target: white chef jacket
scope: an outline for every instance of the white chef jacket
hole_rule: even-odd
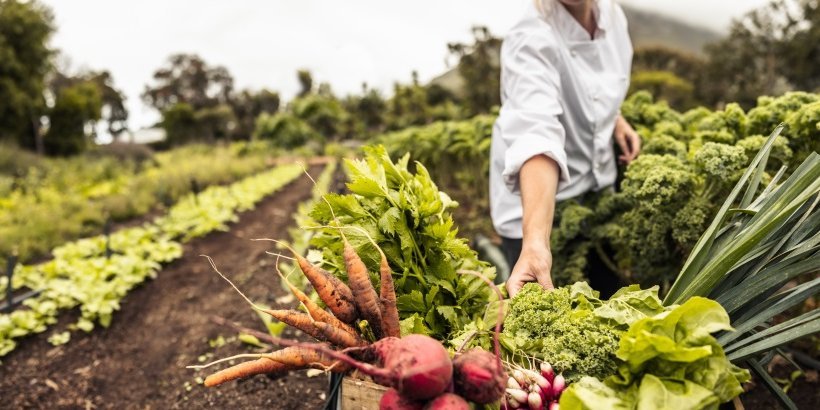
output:
[[[598,0],[593,7],[597,28],[593,37],[559,4],[555,4],[549,16],[541,16],[533,4],[504,39],[501,51],[501,90],[502,108],[493,128],[490,173],[490,200],[492,221],[498,234],[508,238],[522,238],[522,220],[523,212],[518,182],[519,169],[531,157],[543,154],[554,160],[559,165],[560,175],[556,200],[560,201],[612,185],[617,177],[612,138],[616,118],[628,88],[633,50],[627,30],[627,22],[621,7],[609,0]]]

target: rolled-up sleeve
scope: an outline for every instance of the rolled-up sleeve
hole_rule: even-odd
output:
[[[505,40],[501,52],[503,106],[496,123],[498,134],[506,146],[502,176],[505,183],[512,193],[519,193],[519,172],[524,163],[534,156],[545,155],[555,161],[560,168],[559,190],[570,182],[565,149],[565,131],[557,116],[562,115],[562,107],[559,101],[560,87],[560,73],[551,59],[557,58],[557,53],[549,49],[550,41],[548,37],[526,33],[509,35]]]

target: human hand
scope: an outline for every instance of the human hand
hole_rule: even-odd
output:
[[[537,282],[545,289],[550,290],[554,288],[551,278],[551,271],[552,259],[551,252],[547,244],[543,242],[535,243],[525,243],[518,260],[515,265],[509,278],[506,283],[507,290],[511,298],[520,291],[524,284],[530,282]]]
[[[619,161],[624,164],[628,164],[638,156],[641,148],[641,141],[640,137],[626,120],[620,115],[618,115],[614,131],[614,137],[616,142],[620,148],[622,153],[619,157]]]

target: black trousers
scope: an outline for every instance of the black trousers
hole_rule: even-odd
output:
[[[594,289],[600,292],[601,298],[607,299],[613,294],[623,285],[620,281],[616,274],[609,269],[593,248],[587,256],[587,265],[584,273],[588,279],[589,285]],[[514,268],[522,249],[522,239],[516,239],[501,237],[502,243],[502,250],[509,265],[511,270]]]

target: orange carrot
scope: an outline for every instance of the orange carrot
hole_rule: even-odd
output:
[[[298,263],[301,269],[323,302],[338,319],[346,323],[353,323],[358,317],[351,289],[343,282],[338,278],[325,270],[313,265],[302,256],[295,254]]]
[[[229,381],[256,375],[299,369],[309,367],[324,369],[329,369],[335,372],[344,371],[350,367],[328,358],[315,350],[296,346],[292,346],[266,355],[258,359],[241,363],[215,373],[207,377],[204,382],[205,387],[213,387]]]
[[[306,314],[295,310],[271,309],[263,309],[261,311],[280,321],[300,330],[309,335],[315,338],[323,341],[326,340],[323,335],[323,333],[316,325],[314,320]]]
[[[348,281],[356,303],[357,308],[362,318],[366,320],[372,329],[377,340],[383,336],[382,325],[381,308],[378,297],[371,283],[367,268],[343,234],[344,248],[343,255],[348,276]]]
[[[366,345],[366,342],[356,333],[347,332],[343,329],[334,326],[325,322],[315,322],[316,327],[322,331],[326,339],[333,344],[347,348],[350,347],[361,347]]]
[[[334,327],[339,328],[351,334],[356,334],[355,329],[348,324],[344,323],[332,314],[324,310],[300,290],[291,284],[286,277],[279,272],[282,279],[297,299],[304,305],[307,310],[309,315],[316,321],[328,323]]]
[[[335,345],[345,347],[358,347],[363,343],[356,333],[348,333],[345,329],[336,328],[324,322],[315,321],[307,314],[292,310],[279,310],[266,309],[261,310],[274,318],[291,326],[296,328],[321,341],[327,341]]]
[[[205,379],[204,384],[207,387],[213,387],[229,381],[247,377],[259,374],[272,373],[282,371],[290,370],[294,368],[293,366],[266,358],[261,358],[255,360],[244,362],[220,371],[209,376]]]
[[[373,239],[366,230],[356,227],[348,227],[348,228],[357,230],[364,234],[380,254],[380,308],[382,320],[380,324],[384,337],[400,337],[400,326],[396,298],[391,269],[386,256],[383,251]]]
[[[380,296],[382,320],[381,324],[385,337],[400,337],[400,332],[399,315],[397,309],[396,295],[393,283],[392,273],[387,260],[383,252],[379,249],[381,255],[380,270]]]
[[[292,248],[282,241],[272,240],[272,241],[285,247],[293,254],[300,268],[313,287],[324,304],[328,307],[335,317],[345,323],[354,323],[358,318],[356,308],[351,290],[346,284],[336,277],[325,270],[318,267],[312,264],[305,258],[300,255]]]

